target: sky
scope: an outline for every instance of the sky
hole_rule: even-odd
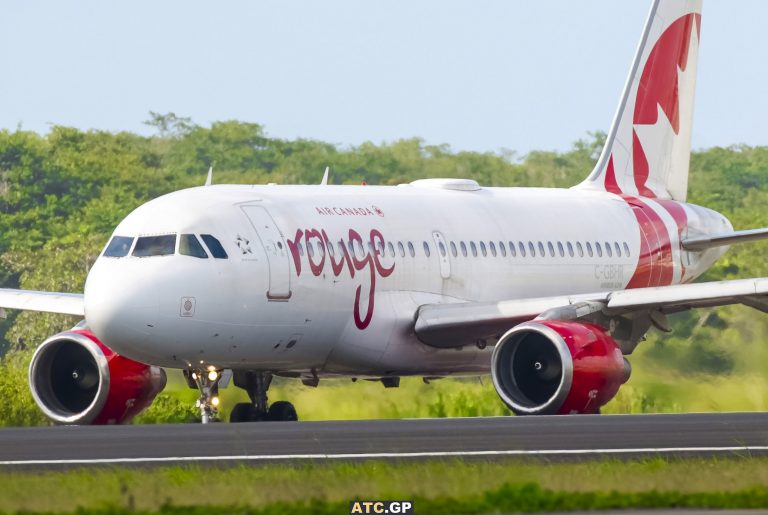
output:
[[[231,119],[260,123],[271,137],[317,139],[344,146],[419,137],[431,144],[448,144],[453,150],[496,151],[566,150],[590,131],[608,130],[650,4],[648,0],[418,0],[273,0],[231,1],[166,0],[96,1],[31,0],[5,3],[0,23],[0,129],[23,129],[46,133],[52,125],[153,134],[153,129],[143,124],[151,111],[187,116],[200,125]],[[705,0],[693,136],[694,149],[737,144],[768,145],[768,68],[765,64],[768,47],[765,31],[768,3],[763,0]]]

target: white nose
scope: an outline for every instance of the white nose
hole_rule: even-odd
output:
[[[89,273],[85,287],[84,297],[86,320],[90,329],[105,344],[119,354],[134,359],[141,360],[143,353],[141,348],[154,332],[158,317],[159,305],[158,297],[151,287],[151,273],[142,276],[131,261],[121,259],[99,258]]]

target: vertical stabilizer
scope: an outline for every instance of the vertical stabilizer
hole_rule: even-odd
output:
[[[701,0],[655,0],[653,4],[624,89],[607,141],[595,168],[588,178],[577,187],[602,190],[628,195],[685,201],[687,193],[694,97],[701,21]]]

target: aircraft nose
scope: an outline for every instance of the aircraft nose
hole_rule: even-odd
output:
[[[147,282],[131,273],[127,264],[116,261],[110,262],[105,258],[99,258],[89,274],[85,286],[84,297],[86,320],[90,329],[105,344],[119,354],[131,357],[131,350],[136,350],[135,346],[147,340],[151,335],[157,322],[159,307],[158,296],[148,292]]]

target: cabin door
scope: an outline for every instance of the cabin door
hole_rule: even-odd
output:
[[[269,286],[266,294],[269,301],[286,301],[291,297],[290,280],[290,266],[288,249],[284,238],[271,216],[265,208],[260,206],[242,206],[242,209],[250,221],[266,253],[269,271]]]

